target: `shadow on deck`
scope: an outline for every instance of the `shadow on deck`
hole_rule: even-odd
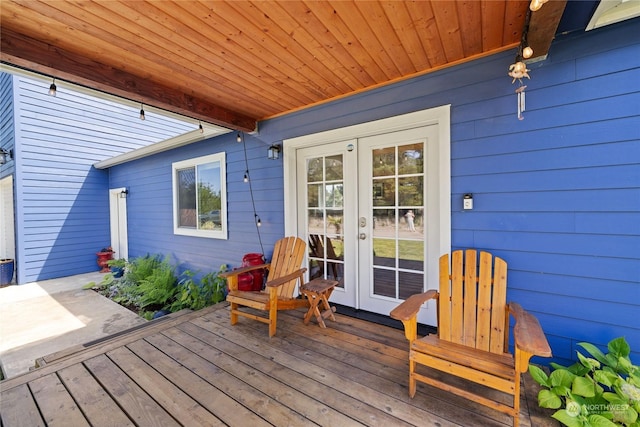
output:
[[[43,366],[23,375],[0,382],[1,421],[3,427],[56,425],[79,426],[87,425],[190,426],[299,426],[314,425],[337,426],[510,426],[510,417],[420,383],[415,399],[409,398],[407,388],[408,367],[407,342],[402,331],[362,320],[340,315],[323,330],[312,321],[307,327],[302,323],[303,311],[279,312],[277,335],[269,340],[266,325],[243,318],[235,327],[230,327],[228,305],[224,303],[199,311],[175,315],[88,346],[52,355],[41,360]],[[521,426],[555,425],[536,406],[534,382],[526,375],[524,379]]]

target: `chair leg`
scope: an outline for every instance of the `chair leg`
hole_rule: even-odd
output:
[[[238,304],[236,303],[231,303],[230,319],[230,323],[231,325],[235,325],[238,321],[238,316],[236,312],[238,309]]]
[[[277,311],[277,304],[275,301],[273,304],[272,302],[269,312],[269,338],[273,337],[276,333]]]
[[[412,399],[415,396],[416,392],[416,380],[414,375],[415,369],[415,361],[414,361],[410,359],[409,364],[409,395]]]
[[[515,384],[514,391],[514,411],[515,413],[513,423],[513,427],[519,427],[520,399],[521,377],[520,372],[516,372]]]

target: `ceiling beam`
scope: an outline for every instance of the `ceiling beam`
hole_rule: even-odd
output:
[[[541,7],[538,11],[532,12],[530,20],[527,40],[529,45],[533,50],[534,54],[534,58],[546,57],[548,53],[564,11],[566,6],[567,0],[550,0]]]
[[[151,83],[141,77],[80,56],[16,32],[7,28],[3,28],[0,49],[0,58],[2,62],[54,77],[57,79],[77,84],[148,105],[235,130],[251,132],[256,130],[257,120],[219,106],[172,88]]]

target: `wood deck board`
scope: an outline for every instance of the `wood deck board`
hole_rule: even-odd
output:
[[[76,364],[58,371],[58,374],[64,385],[83,412],[85,416],[91,425],[105,425],[134,426],[130,419],[121,411],[117,404],[113,399],[82,364]]]
[[[235,326],[229,325],[229,309],[225,303],[210,308],[180,316],[73,352],[69,351],[47,359],[46,365],[26,374],[0,382],[0,414],[2,427],[50,425],[128,425],[151,426],[174,425],[284,426],[391,426],[502,426],[511,424],[508,417],[425,385],[420,385],[415,399],[409,398],[407,389],[408,365],[408,346],[402,331],[336,314],[337,322],[327,321],[327,329],[320,328],[315,322],[303,325],[304,310],[279,313],[277,335],[269,339],[265,333],[266,325],[244,318]],[[522,426],[531,426],[524,399]]]

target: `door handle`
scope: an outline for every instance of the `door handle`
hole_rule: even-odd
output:
[[[366,238],[366,234],[364,233],[360,233],[359,235],[359,239],[361,240],[365,240]]]

